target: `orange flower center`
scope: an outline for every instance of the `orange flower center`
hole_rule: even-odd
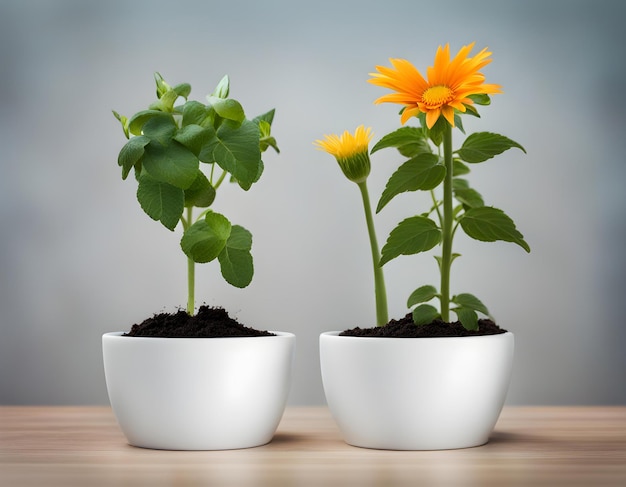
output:
[[[443,85],[438,85],[436,86],[432,86],[425,90],[422,95],[422,102],[428,106],[437,107],[445,104],[454,99],[454,91],[447,86]]]

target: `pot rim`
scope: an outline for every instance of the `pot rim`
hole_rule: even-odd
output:
[[[374,340],[378,341],[403,340],[413,340],[417,341],[428,340],[444,340],[449,341],[452,339],[475,339],[480,338],[482,339],[498,337],[509,335],[514,336],[513,332],[507,331],[502,333],[487,335],[461,336],[435,337],[373,337],[351,336],[340,336],[339,334],[344,331],[329,331],[320,333],[320,338],[327,337],[332,339],[337,338],[342,339],[349,339],[365,341],[370,341]]]
[[[265,339],[272,338],[290,338],[295,337],[295,333],[269,330],[268,331],[276,336],[253,336],[231,337],[163,337],[129,336],[122,336],[128,332],[124,331],[108,332],[102,335],[103,338],[107,337],[109,339],[132,339],[136,341],[144,340],[151,341],[171,340],[182,341],[193,341],[211,339],[227,340],[259,338]]]

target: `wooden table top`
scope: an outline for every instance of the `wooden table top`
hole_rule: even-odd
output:
[[[504,409],[489,443],[480,447],[459,450],[412,452],[370,450],[352,447],[344,443],[327,409],[320,407],[287,409],[273,441],[265,446],[243,450],[194,452],[158,451],[128,446],[109,407],[5,407],[0,407],[0,487],[41,486],[45,487],[98,486],[255,486],[384,487],[408,485],[479,486],[626,486],[626,407],[508,407]]]

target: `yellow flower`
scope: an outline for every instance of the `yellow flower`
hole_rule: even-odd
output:
[[[465,113],[467,104],[472,106],[473,102],[468,96],[476,94],[492,94],[501,93],[501,86],[494,84],[484,84],[485,76],[478,71],[491,62],[490,55],[486,48],[471,58],[467,56],[475,45],[472,43],[459,50],[454,59],[450,60],[449,45],[439,46],[435,58],[434,65],[427,69],[427,81],[410,62],[404,59],[389,59],[393,67],[376,66],[378,73],[369,73],[373,77],[367,82],[396,91],[378,98],[375,104],[387,102],[401,104],[405,106],[401,116],[401,123],[404,124],[410,118],[422,112],[426,114],[426,121],[428,128],[432,128],[441,115],[454,127],[454,117],[455,109]]]
[[[356,128],[354,135],[346,130],[341,136],[333,134],[324,136],[324,140],[316,140],[314,144],[320,149],[334,156],[345,176],[352,181],[356,183],[360,183],[366,180],[370,172],[371,162],[370,164],[368,145],[372,138],[371,127],[366,128],[362,125]]]

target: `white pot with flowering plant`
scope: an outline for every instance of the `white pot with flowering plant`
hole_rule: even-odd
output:
[[[130,332],[112,332],[102,336],[105,377],[111,405],[122,430],[131,445],[157,449],[192,450],[216,450],[253,447],[270,442],[284,411],[290,384],[296,336],[286,332],[258,330],[244,326],[233,319],[222,308],[195,307],[195,264],[218,261],[223,278],[234,287],[245,288],[253,278],[252,234],[243,227],[231,223],[226,216],[212,209],[218,190],[228,179],[246,191],[259,180],[263,170],[262,152],[271,147],[278,151],[275,139],[270,134],[274,110],[250,120],[237,100],[229,97],[230,83],[226,75],[204,103],[188,99],[192,87],[185,83],[171,87],[157,72],[155,76],[157,101],[128,119],[114,112],[128,140],[119,153],[118,162],[125,180],[132,172],[137,185],[137,199],[145,214],[171,231],[182,229],[180,245],[187,262],[187,308],[173,313],[160,313],[131,328]]]
[[[425,78],[407,59],[390,59],[391,67],[378,66],[368,82],[393,91],[377,99],[375,103],[397,103],[402,105],[401,124],[417,119],[418,126],[404,126],[381,138],[369,152],[372,131],[361,126],[353,134],[329,135],[315,143],[319,148],[335,156],[344,173],[361,188],[367,220],[375,272],[374,284],[377,307],[377,326],[324,333],[320,336],[321,373],[328,405],[347,443],[357,446],[386,449],[413,450],[465,448],[486,443],[503,406],[511,375],[514,347],[514,334],[497,326],[483,302],[471,293],[451,294],[451,263],[461,255],[453,252],[453,240],[459,229],[473,239],[489,242],[501,240],[515,243],[529,253],[530,248],[511,219],[501,210],[485,204],[482,195],[470,186],[467,177],[471,165],[484,162],[509,149],[523,147],[507,137],[491,132],[479,132],[468,135],[458,149],[453,149],[453,128],[463,132],[462,115],[478,116],[477,105],[488,105],[492,94],[501,93],[500,85],[486,83],[481,69],[492,61],[486,48],[470,57],[474,44],[464,46],[451,60],[449,45],[438,47],[433,66],[427,69]],[[396,196],[409,191],[427,191],[430,195],[431,205],[400,222],[393,230],[379,254],[365,182],[370,170],[370,154],[394,147],[406,159],[391,176],[376,206],[377,214]],[[435,247],[441,251],[435,256],[440,272],[439,287],[424,283],[409,294],[406,306],[411,310],[403,319],[388,321],[382,266],[401,255],[410,255],[429,251]],[[438,300],[438,308],[428,302]]]

